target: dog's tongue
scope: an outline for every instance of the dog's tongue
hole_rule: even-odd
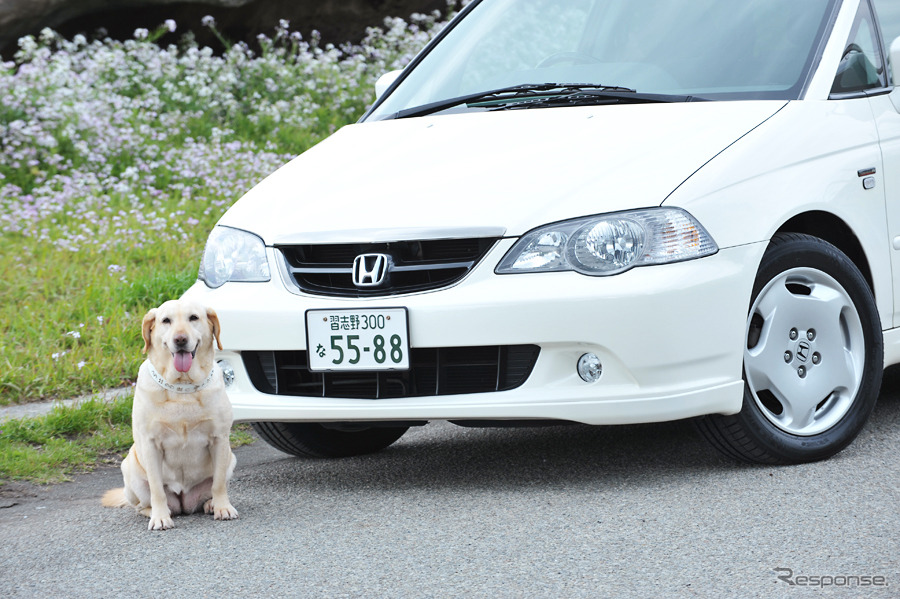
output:
[[[177,371],[184,373],[190,370],[192,363],[192,353],[185,351],[180,351],[174,354],[174,365]]]

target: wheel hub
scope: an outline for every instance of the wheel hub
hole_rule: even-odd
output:
[[[795,371],[800,378],[804,378],[809,375],[811,368],[822,364],[822,353],[818,352],[816,341],[816,333],[814,329],[809,329],[805,331],[800,331],[795,327],[790,330],[788,337],[787,347],[784,353],[784,359],[786,364]]]
[[[747,348],[745,352],[745,375],[748,386],[762,414],[779,428],[791,434],[805,436],[817,434],[835,425],[849,409],[861,381],[864,350],[862,327],[859,317],[847,292],[834,278],[819,270],[808,268],[795,268],[777,275],[760,292],[751,310],[748,320]]]

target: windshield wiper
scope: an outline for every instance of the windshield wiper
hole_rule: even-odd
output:
[[[526,84],[507,87],[450,98],[399,111],[390,117],[396,119],[425,116],[446,110],[457,106],[488,103],[495,106],[502,105],[508,102],[514,102],[544,98],[565,96],[588,91],[601,91],[610,93],[631,94],[637,93],[632,89],[623,87],[594,84],[575,84],[544,83],[540,84]]]
[[[549,95],[544,94],[531,98],[522,98],[493,107],[492,110],[513,110],[518,109],[597,105],[626,103],[630,104],[643,103],[677,103],[703,101],[709,101],[704,98],[687,95],[677,95],[653,93],[642,93],[631,90],[624,91],[617,89],[600,89],[598,90],[577,90],[570,93],[565,93]]]

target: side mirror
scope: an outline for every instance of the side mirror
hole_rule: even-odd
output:
[[[900,36],[892,42],[890,49],[890,59],[893,78],[893,84],[896,86],[900,86]]]
[[[375,93],[376,99],[380,99],[391,85],[396,81],[402,72],[402,70],[396,70],[384,74],[375,82]],[[898,51],[900,51],[900,46],[898,46]],[[900,41],[899,37],[897,41]]]

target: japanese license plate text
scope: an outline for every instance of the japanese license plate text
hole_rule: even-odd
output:
[[[316,371],[335,370],[405,370],[409,368],[409,351],[407,310],[403,308],[310,310],[306,312],[308,360],[310,370]]]

